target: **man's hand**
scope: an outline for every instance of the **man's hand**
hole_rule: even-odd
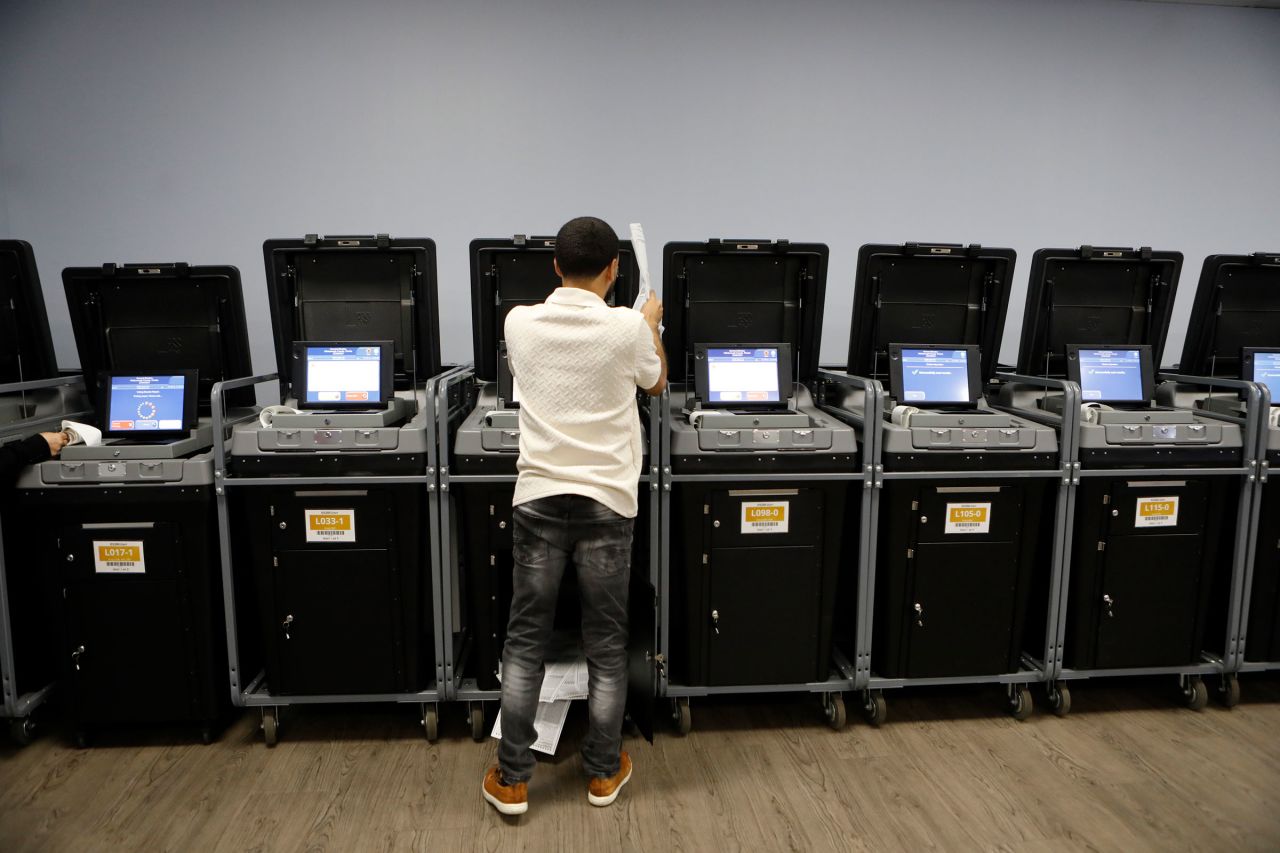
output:
[[[48,444],[50,450],[51,456],[57,457],[62,449],[67,445],[69,438],[65,432],[43,432],[41,434]]]
[[[663,304],[654,291],[650,291],[648,298],[641,308],[641,312],[652,329],[657,330],[661,322],[663,314]]]

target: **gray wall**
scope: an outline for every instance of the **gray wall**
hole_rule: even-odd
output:
[[[10,0],[0,5],[0,229],[35,245],[63,365],[76,363],[58,277],[63,266],[119,261],[234,263],[243,273],[258,369],[273,368],[260,246],[263,239],[315,232],[431,236],[438,242],[445,358],[470,358],[467,242],[474,237],[551,231],[572,214],[596,213],[623,231],[631,220],[645,223],[655,268],[664,241],[722,236],[775,237],[828,242],[832,251],[822,358],[842,363],[847,345],[856,250],[864,241],[940,241],[1014,246],[1021,255],[1002,357],[1013,359],[1031,253],[1040,246],[1121,244],[1182,250],[1188,258],[1168,357],[1177,358],[1198,269],[1204,254],[1280,248],[1280,12],[1101,0],[936,0],[932,2],[595,2],[589,0],[363,3],[313,2],[84,2],[80,0]]]

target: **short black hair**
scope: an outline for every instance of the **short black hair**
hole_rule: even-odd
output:
[[[555,257],[563,276],[571,278],[592,278],[599,274],[618,256],[620,243],[616,233],[605,221],[595,217],[586,216],[572,219],[561,227],[556,238]]]

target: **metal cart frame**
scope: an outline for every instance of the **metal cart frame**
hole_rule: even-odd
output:
[[[8,577],[6,571],[3,532],[0,528],[0,701],[0,716],[10,721],[10,729],[13,739],[22,746],[29,743],[35,731],[31,717],[39,706],[44,703],[54,688],[53,681],[27,693],[18,694],[14,642],[11,630]],[[62,419],[80,417],[92,414],[88,409],[20,420],[0,426],[0,436],[6,437],[31,431],[41,431],[46,427],[59,425]],[[77,375],[0,385],[0,395],[18,394],[64,387],[84,389],[83,376]]]
[[[1069,494],[1077,415],[1064,417],[1059,430],[1058,469],[963,471],[885,471],[883,461],[883,430],[879,427],[886,397],[881,383],[874,382],[874,404],[866,416],[871,436],[866,456],[871,465],[870,534],[858,592],[857,667],[854,689],[860,692],[864,717],[875,726],[887,719],[887,705],[882,691],[907,687],[976,684],[999,684],[1006,687],[1010,713],[1022,720],[1033,711],[1029,684],[1045,681],[1060,663],[1064,643],[1057,615],[1061,610],[1062,581],[1065,571],[1074,508]],[[1050,556],[1046,628],[1041,657],[1024,653],[1019,671],[981,675],[914,678],[910,677],[887,678],[876,675],[871,668],[875,613],[876,562],[881,494],[886,482],[898,480],[991,480],[1015,477],[1058,480],[1054,514],[1055,521]],[[1001,373],[1000,380],[1061,391],[1069,402],[1074,401],[1073,411],[1078,413],[1080,391],[1073,382]],[[844,375],[824,370],[820,378],[829,382],[844,380]],[[1069,700],[1069,695],[1049,697],[1055,709]],[[1027,412],[1012,410],[1023,417]]]
[[[1241,478],[1240,501],[1234,540],[1224,652],[1222,658],[1202,649],[1200,662],[1177,666],[1133,667],[1110,669],[1071,669],[1059,658],[1047,673],[1050,693],[1067,691],[1068,681],[1117,676],[1145,676],[1174,675],[1178,677],[1187,706],[1193,709],[1203,708],[1209,694],[1202,680],[1205,675],[1220,676],[1223,702],[1233,706],[1240,695],[1236,675],[1242,654],[1248,598],[1247,582],[1251,576],[1253,541],[1258,515],[1256,498],[1259,461],[1262,392],[1256,384],[1243,381],[1165,373],[1157,376],[1156,383],[1173,382],[1179,385],[1244,391],[1248,397],[1240,465],[1166,468],[1083,469],[1079,461],[1078,435],[1072,446],[1071,474],[1072,518],[1078,488],[1084,478],[1152,476],[1220,476]],[[1060,637],[1066,626],[1072,538],[1068,537],[1063,570],[1060,577],[1059,610],[1056,618]],[[1229,416],[1202,412],[1206,416],[1230,422],[1239,421]]]
[[[1227,693],[1227,699],[1238,698],[1238,680],[1234,676],[1240,673],[1266,672],[1280,670],[1280,661],[1248,661],[1245,656],[1247,649],[1247,630],[1250,610],[1254,568],[1260,534],[1260,513],[1264,489],[1269,477],[1269,463],[1267,459],[1270,431],[1268,414],[1273,402],[1268,386],[1257,382],[1259,396],[1255,463],[1256,469],[1255,496],[1251,516],[1251,529],[1244,577],[1241,582],[1237,642],[1234,657],[1228,660],[1227,667],[1234,685],[1235,695]]]
[[[689,732],[691,725],[690,698],[717,695],[808,693],[821,696],[826,720],[835,729],[843,728],[846,718],[843,693],[856,688],[858,666],[832,643],[830,672],[826,680],[800,683],[702,686],[684,684],[670,680],[666,664],[670,651],[671,553],[670,522],[672,487],[679,483],[726,483],[750,480],[756,475],[747,473],[703,474],[677,474],[672,471],[670,426],[674,419],[669,389],[662,394],[661,489],[661,539],[658,596],[659,603],[658,692],[660,697],[671,700],[672,719],[680,733]],[[863,426],[859,432],[861,469],[847,472],[822,472],[768,473],[767,481],[769,485],[823,481],[840,481],[863,484],[863,497],[859,511],[858,576],[859,597],[867,584],[869,558],[868,546],[874,537],[872,450],[880,424],[871,416],[884,395],[880,383],[869,379],[820,370],[813,389],[815,401],[823,410],[834,415],[842,411],[824,403],[822,390],[827,382],[866,392],[864,396]],[[844,412],[842,419],[859,413]],[[861,625],[855,625],[855,632],[861,633]]]
[[[452,615],[455,584],[460,584],[460,562],[455,548],[452,520],[455,508],[452,486],[474,484],[516,484],[517,474],[451,474],[448,465],[451,455],[451,420],[454,415],[466,416],[474,404],[468,395],[460,395],[467,408],[454,411],[449,408],[449,389],[457,384],[476,381],[474,366],[467,363],[438,376],[438,390],[435,399],[437,421],[435,429],[439,447],[439,490],[433,494],[439,525],[438,547],[432,557],[437,561],[437,575],[441,580],[450,618],[442,640],[443,678],[448,700],[467,702],[472,738],[482,740],[485,734],[483,703],[500,701],[501,690],[480,688],[474,679],[462,677],[470,650],[465,640],[455,649]],[[641,472],[639,482],[642,489],[648,483],[649,501],[649,580],[657,590],[658,551],[662,541],[659,528],[659,481],[657,464],[659,437],[659,400],[651,397],[648,407],[649,468]],[[659,655],[656,660],[660,672],[663,658]],[[460,610],[466,610],[467,602],[459,601]]]
[[[233,390],[279,381],[278,372],[215,383],[211,396],[214,437],[215,488],[228,650],[229,678],[232,701],[235,706],[261,709],[263,735],[269,747],[277,742],[281,709],[294,705],[380,703],[419,704],[422,713],[421,724],[429,742],[437,739],[439,702],[446,697],[442,689],[444,668],[441,650],[443,619],[440,576],[432,562],[430,585],[434,622],[435,684],[433,688],[415,692],[364,694],[280,695],[271,693],[265,682],[265,671],[252,674],[241,670],[236,613],[236,594],[232,561],[230,512],[227,497],[227,489],[263,486],[291,486],[423,484],[427,489],[429,537],[440,530],[437,503],[433,500],[438,486],[434,418],[430,418],[440,377],[431,378],[424,386],[426,407],[427,467],[421,474],[405,475],[232,477],[228,475],[226,446],[228,441],[227,428],[238,422],[227,420],[224,395]],[[433,554],[437,544],[429,543]]]

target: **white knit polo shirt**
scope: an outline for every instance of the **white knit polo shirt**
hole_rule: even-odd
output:
[[[637,488],[642,462],[642,431],[634,400],[637,386],[647,389],[656,385],[662,371],[649,326],[641,313],[626,307],[611,308],[597,295],[581,288],[559,287],[540,305],[515,307],[505,320],[505,337],[510,367],[520,389],[520,452],[513,506],[552,495],[575,494],[592,498],[625,518],[637,516]]]

